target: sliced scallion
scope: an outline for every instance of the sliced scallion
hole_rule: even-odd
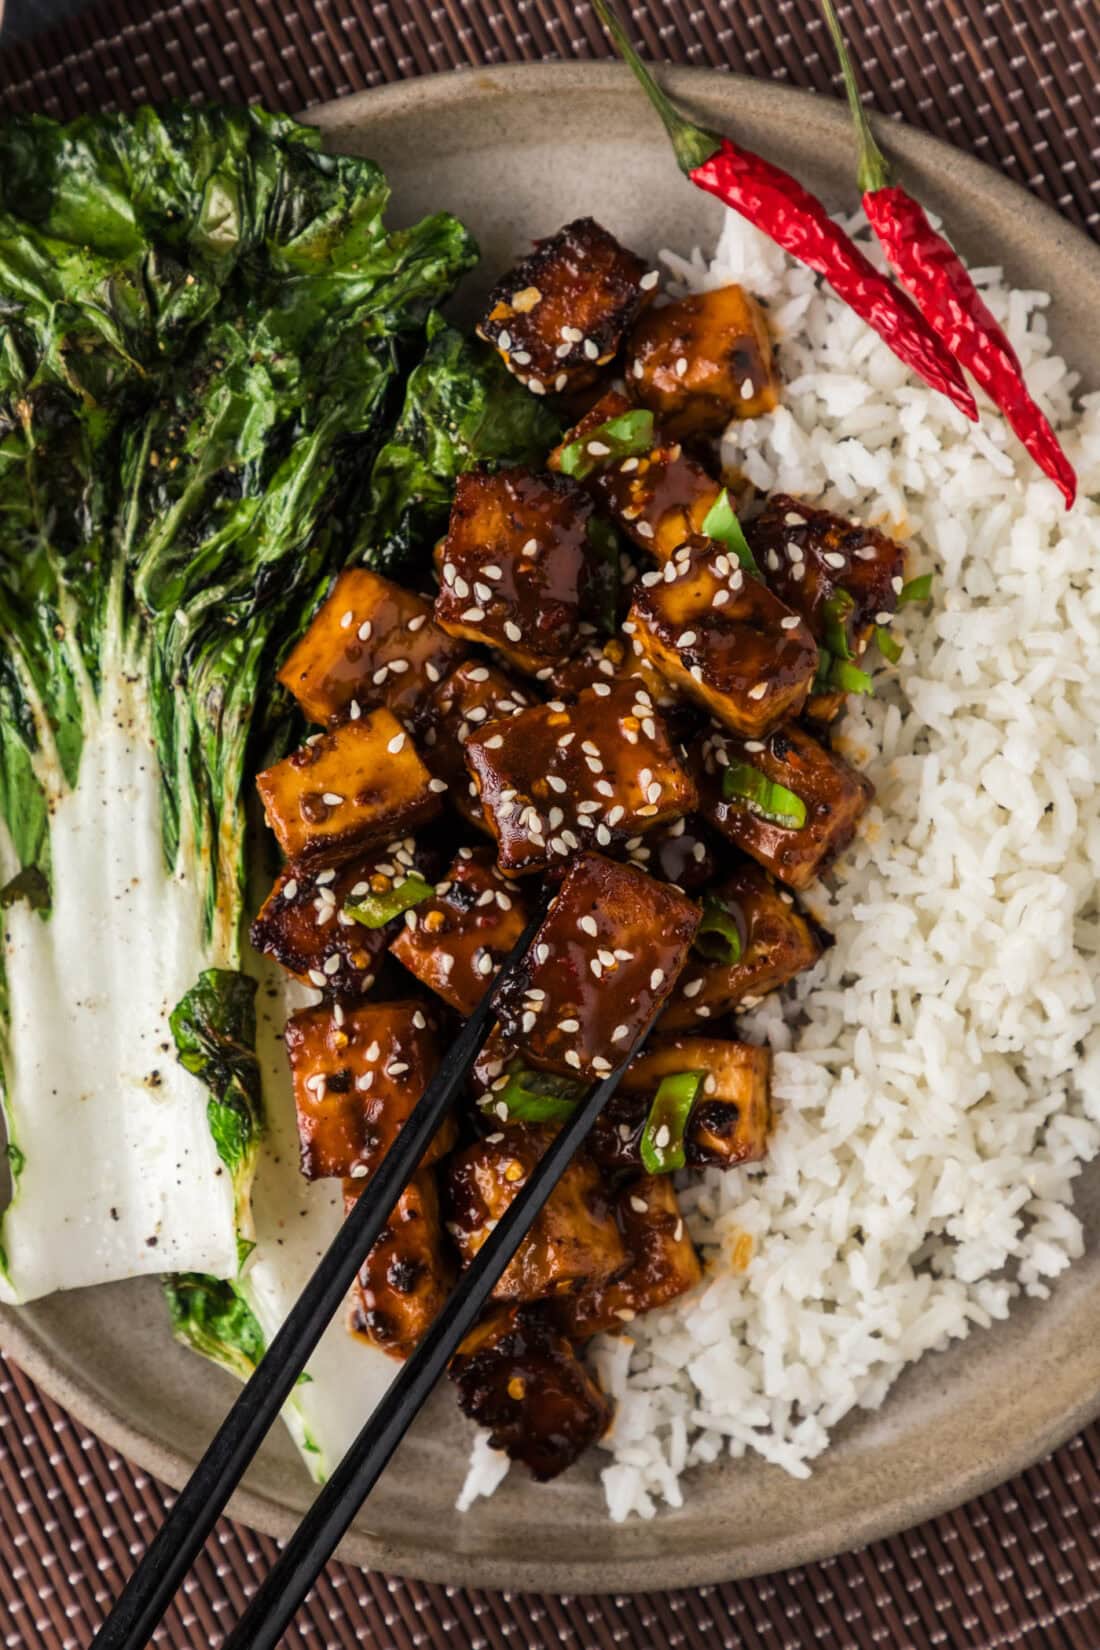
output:
[[[646,409],[632,409],[588,430],[561,450],[559,464],[560,472],[579,481],[611,463],[628,457],[642,456],[653,447],[655,438],[653,413]]]
[[[704,519],[701,530],[704,535],[722,543],[729,552],[736,556],[743,569],[756,576],[760,577],[760,571],[731,502],[727,488],[720,493]]]
[[[649,1174],[669,1173],[682,1168],[685,1162],[685,1134],[691,1112],[705,1080],[705,1071],[692,1070],[668,1075],[662,1079],[653,1100],[641,1138],[640,1148],[643,1165]]]
[[[837,589],[826,601],[823,606],[826,646],[835,659],[850,660],[852,656],[847,633],[847,620],[855,606],[854,599],[847,590]]]
[[[379,929],[404,912],[434,895],[435,889],[416,872],[383,893],[372,893],[345,905],[346,914],[368,929]]]
[[[829,683],[833,688],[849,693],[860,695],[874,695],[872,677],[849,661],[834,658],[831,663],[829,675]]]
[[[503,1104],[510,1117],[517,1121],[534,1123],[564,1121],[572,1115],[579,1101],[587,1092],[586,1086],[566,1077],[521,1067],[512,1071],[504,1088],[489,1095],[482,1103],[483,1110],[494,1112]]]
[[[888,662],[896,664],[902,655],[903,645],[894,637],[889,629],[883,626],[876,626],[874,634],[879,651]]]
[[[694,942],[695,949],[709,960],[731,967],[740,960],[742,953],[740,931],[734,918],[719,901],[712,897],[707,897],[704,901],[702,918]]]
[[[745,804],[750,811],[771,823],[793,829],[800,829],[805,825],[807,814],[805,803],[797,794],[770,779],[758,769],[746,763],[733,761],[723,770],[722,795],[727,800],[737,800]]]
[[[913,602],[922,602],[931,599],[933,577],[932,573],[927,573],[914,578],[906,583],[899,594],[897,606],[900,607]]]

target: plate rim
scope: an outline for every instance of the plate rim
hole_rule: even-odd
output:
[[[884,1515],[880,1505],[850,1519],[841,1549],[800,1534],[736,1548],[724,1563],[716,1550],[690,1557],[667,1555],[661,1566],[661,1588],[692,1587],[764,1574],[825,1559],[945,1513],[1019,1473],[1100,1415],[1099,1387],[991,1468],[960,1470],[923,1494],[907,1492],[905,1508]],[[514,1590],[605,1593],[653,1590],[653,1564],[641,1557],[601,1558],[598,1551],[583,1573],[549,1559],[517,1560],[393,1543],[357,1528],[342,1541],[336,1557],[352,1565],[436,1583]],[[544,92],[549,81],[587,92],[621,90],[630,76],[625,66],[607,59],[477,66],[441,71],[353,93],[306,110],[299,118],[330,133],[361,121],[365,111],[382,115],[407,108],[412,97],[445,106],[479,97]],[[106,1393],[61,1369],[16,1307],[0,1305],[0,1351],[18,1365],[49,1397],[129,1462],[179,1490],[195,1463],[130,1420]],[[1079,262],[1100,286],[1100,246],[1051,206],[984,161],[901,121],[879,117],[879,131],[893,155],[927,166],[932,161],[949,184],[953,179],[1002,213],[1026,206],[1048,241]],[[829,96],[720,68],[665,65],[662,78],[686,101],[714,86],[734,84],[741,105],[757,113],[788,110],[803,126],[815,123],[832,135],[848,129],[846,104]],[[284,1541],[297,1525],[298,1515],[267,1493],[243,1487],[230,1499],[226,1514],[252,1528]]]

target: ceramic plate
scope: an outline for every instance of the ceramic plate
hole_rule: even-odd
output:
[[[615,1527],[606,1519],[598,1481],[599,1452],[554,1484],[538,1488],[517,1470],[496,1497],[460,1519],[452,1509],[465,1469],[469,1434],[449,1392],[439,1392],[341,1549],[348,1560],[392,1572],[458,1584],[575,1592],[673,1587],[753,1574],[828,1555],[936,1514],[1015,1472],[1082,1426],[1100,1406],[1100,1164],[1078,1184],[1091,1245],[1045,1303],[1022,1302],[1008,1322],[911,1367],[879,1412],[850,1419],[806,1482],[754,1458],[693,1472],[684,1509]],[[640,251],[713,245],[721,209],[681,180],[657,122],[625,68],[592,64],[487,69],[411,81],[337,102],[311,114],[332,147],[372,156],[394,184],[394,217],[403,222],[444,206],[462,216],[482,242],[483,265],[464,287],[460,305],[468,319],[493,276],[535,235],[589,212]],[[231,1380],[173,1343],[156,1283],[143,1281],[77,1292],[0,1315],[0,1342],[50,1394],[131,1459],[175,1486],[183,1481],[234,1394]],[[1003,262],[1013,284],[1051,290],[1053,337],[1092,389],[1100,386],[1100,250],[1032,198],[967,156],[895,126],[892,146],[925,202],[944,213],[964,252],[980,263]],[[841,105],[761,82],[705,71],[670,74],[671,87],[712,126],[730,126],[837,206],[853,199],[847,117]],[[288,1439],[278,1432],[260,1455],[231,1509],[243,1522],[285,1537],[310,1499],[311,1489]]]

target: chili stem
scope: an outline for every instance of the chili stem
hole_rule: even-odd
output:
[[[624,59],[642,86],[659,114],[671,139],[679,166],[685,174],[689,174],[718,151],[721,145],[719,138],[687,120],[673,105],[633,45],[614,7],[606,0],[592,0],[594,10]]]
[[[854,69],[837,14],[832,0],[820,0],[821,8],[836,51],[852,116],[860,146],[858,182],[862,194],[877,192],[890,184],[889,166],[874,136],[868,115],[863,105]]]

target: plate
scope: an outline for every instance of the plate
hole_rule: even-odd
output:
[[[552,1486],[536,1487],[517,1469],[494,1498],[459,1518],[452,1509],[465,1469],[469,1433],[448,1391],[438,1392],[341,1548],[346,1560],[390,1572],[464,1585],[572,1592],[650,1590],[752,1575],[832,1554],[931,1516],[1007,1478],[1081,1427],[1100,1407],[1100,1170],[1100,1163],[1078,1183],[1090,1246],[1045,1302],[1022,1301],[1010,1321],[909,1368],[878,1412],[849,1419],[806,1482],[754,1458],[694,1472],[685,1508],[616,1527],[604,1515],[597,1452]],[[531,237],[588,212],[641,251],[713,245],[721,209],[681,180],[658,124],[627,71],[613,64],[556,64],[467,71],[385,87],[311,112],[331,147],[373,156],[392,178],[397,222],[446,206],[469,223],[482,244],[483,265],[463,289],[460,306],[468,320],[492,278]],[[182,1483],[233,1396],[233,1381],[172,1342],[157,1285],[147,1280],[76,1292],[0,1313],[0,1345],[60,1403],[129,1458],[176,1487]],[[1052,291],[1051,330],[1090,388],[1100,387],[1100,250],[1034,199],[969,157],[897,126],[891,144],[924,201],[944,214],[963,251],[982,264],[1002,262],[1014,284]],[[852,199],[850,130],[841,104],[712,70],[670,72],[669,86],[710,125],[731,127],[838,207]],[[310,1500],[310,1487],[289,1441],[279,1431],[264,1448],[229,1510],[247,1524],[285,1538]]]

